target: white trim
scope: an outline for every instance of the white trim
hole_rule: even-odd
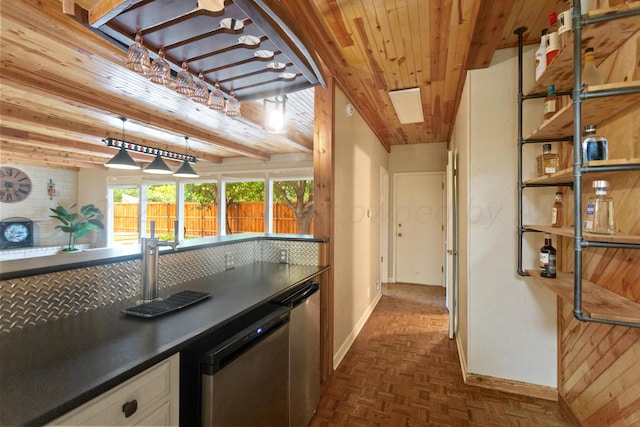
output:
[[[357,323],[352,331],[340,347],[335,353],[333,359],[333,369],[335,371],[366,323],[382,296],[382,292],[378,292],[369,306],[368,306],[363,315]]]

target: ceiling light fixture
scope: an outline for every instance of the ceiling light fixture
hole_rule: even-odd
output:
[[[143,172],[154,174],[172,174],[173,172],[169,167],[163,160],[159,151],[155,158],[147,167],[143,169]]]
[[[389,92],[390,97],[398,118],[401,124],[418,123],[424,122],[423,110],[420,91],[419,87],[393,91]]]
[[[185,159],[182,165],[174,174],[174,176],[178,177],[191,178],[195,178],[200,177],[191,166],[186,158]],[[189,157],[188,154],[188,138],[189,137],[185,136],[185,145],[187,154],[185,154],[185,157]]]
[[[127,152],[126,141],[124,140],[125,136],[124,124],[127,119],[124,117],[119,117],[122,121],[122,140],[123,144],[120,145],[120,151],[111,159],[104,165],[110,168],[131,170],[140,169],[140,168],[131,157]]]
[[[277,96],[272,99],[263,99],[264,125],[264,130],[271,133],[282,133],[286,132],[286,107],[287,95],[280,95],[282,96]]]
[[[173,172],[163,160],[163,158],[174,160],[194,163],[198,161],[197,157],[195,156],[152,147],[141,144],[125,141],[124,123],[127,119],[124,117],[120,117],[123,123],[122,139],[114,138],[107,138],[102,140],[107,147],[119,148],[119,152],[110,160],[104,165],[111,168],[128,169],[141,169],[130,156],[128,152],[129,151],[147,155],[155,156],[155,158],[144,170],[144,172],[156,174],[171,174]]]

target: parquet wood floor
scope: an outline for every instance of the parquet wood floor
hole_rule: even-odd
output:
[[[465,385],[462,376],[455,341],[448,338],[448,318],[446,309],[444,288],[402,284],[384,284],[383,296],[356,340],[332,377],[323,384],[318,410],[310,423],[310,427],[331,426],[505,426],[571,426],[570,421],[562,414],[559,403]]]

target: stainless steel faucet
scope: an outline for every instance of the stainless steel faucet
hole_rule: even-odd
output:
[[[174,221],[174,241],[170,242],[165,240],[160,240],[155,237],[155,221],[151,221],[150,226],[151,230],[150,237],[141,238],[142,268],[143,266],[142,277],[142,286],[140,303],[147,303],[158,299],[158,292],[159,286],[158,282],[159,270],[159,248],[162,246],[170,246],[175,251],[176,247],[179,243],[178,238],[178,221]]]

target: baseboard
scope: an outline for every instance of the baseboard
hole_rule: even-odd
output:
[[[378,292],[374,299],[368,307],[347,338],[334,355],[333,360],[333,366],[334,372],[340,363],[355,340],[364,326],[382,296],[382,292]]]
[[[518,381],[476,374],[467,373],[465,382],[466,384],[500,391],[522,395],[553,401],[558,401],[558,393],[556,388]]]
[[[455,339],[458,352],[460,365],[463,378],[463,381],[466,385],[467,381],[467,374],[468,370],[467,369],[466,356],[462,350],[462,344],[460,340],[460,336],[456,334]]]
[[[462,344],[459,336],[456,336],[456,342],[464,384],[495,390],[522,395],[554,401],[558,401],[558,393],[556,388],[512,380],[477,374],[473,374],[468,372],[466,357],[462,349]]]

